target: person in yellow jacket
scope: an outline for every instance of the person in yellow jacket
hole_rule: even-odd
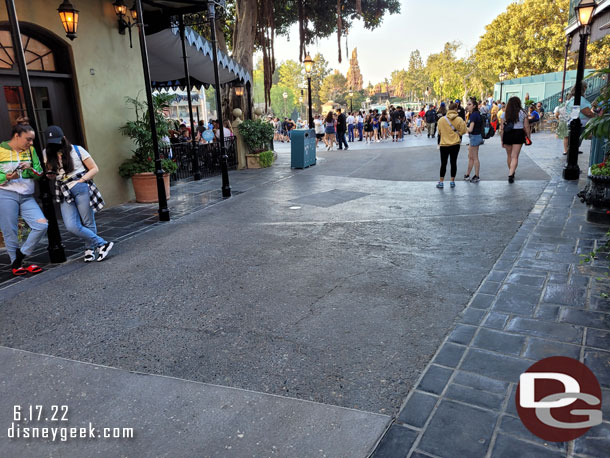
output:
[[[468,131],[464,120],[458,116],[456,103],[450,103],[447,114],[438,120],[438,126],[441,161],[440,174],[440,179],[436,186],[437,188],[442,189],[444,186],[444,180],[446,172],[447,161],[450,159],[451,169],[451,179],[450,186],[455,188],[455,177],[457,173],[457,160],[463,135]]]

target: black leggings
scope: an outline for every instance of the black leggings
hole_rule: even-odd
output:
[[[441,162],[440,173],[440,177],[444,179],[446,172],[446,168],[448,159],[450,156],[451,172],[451,177],[455,177],[457,173],[457,161],[458,155],[460,148],[460,143],[455,145],[447,146],[440,146]]]

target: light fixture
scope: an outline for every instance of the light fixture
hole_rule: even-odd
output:
[[[504,81],[508,76],[508,73],[506,71],[499,73],[499,79],[500,81]]]
[[[581,0],[578,5],[574,7],[575,11],[578,21],[581,26],[590,26],[593,15],[593,12],[596,6],[595,0]]]
[[[282,94],[284,99],[286,100],[288,98],[288,94],[287,92],[283,92],[283,94]]]
[[[235,95],[239,97],[243,96],[244,94],[244,87],[242,86],[235,86],[234,91],[235,89]]]
[[[115,0],[113,4],[114,10],[118,18],[119,34],[124,35],[126,30],[129,30],[130,48],[133,48],[132,41],[131,28],[137,24],[138,13],[137,15],[136,1],[135,0],[131,9],[129,9],[130,17],[127,14],[127,7],[124,0]],[[133,22],[130,20],[133,19]]]
[[[314,62],[310,55],[308,53],[303,63],[304,64],[306,73],[309,74],[311,73]]]
[[[350,91],[349,93],[349,97],[353,97],[353,92]]]
[[[72,40],[77,37],[76,31],[77,32],[79,16],[79,12],[68,0],[64,0],[57,10],[58,12],[67,37]]]

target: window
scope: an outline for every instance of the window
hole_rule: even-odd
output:
[[[55,61],[53,53],[48,47],[39,41],[26,35],[22,34],[22,39],[25,57],[28,70],[37,71],[53,72],[56,71]],[[0,30],[0,69],[11,69],[16,67],[10,31]]]

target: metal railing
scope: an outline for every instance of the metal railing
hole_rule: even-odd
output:
[[[587,90],[583,95],[589,102],[593,102],[600,94],[602,89],[607,83],[606,75],[600,75],[584,79],[587,84]],[[562,93],[561,91],[540,101],[546,112],[552,112],[560,103],[560,98],[565,101],[572,87],[568,87]]]
[[[219,141],[205,144],[187,143],[174,143],[160,148],[160,154],[162,158],[168,158],[175,162],[178,168],[170,177],[170,182],[172,183],[183,180],[189,180],[193,178],[194,174],[194,159],[196,156],[199,169],[202,178],[209,177],[221,174],[221,150]],[[235,137],[225,138],[225,147],[228,158],[228,166],[229,170],[234,170],[237,166],[237,154]]]

